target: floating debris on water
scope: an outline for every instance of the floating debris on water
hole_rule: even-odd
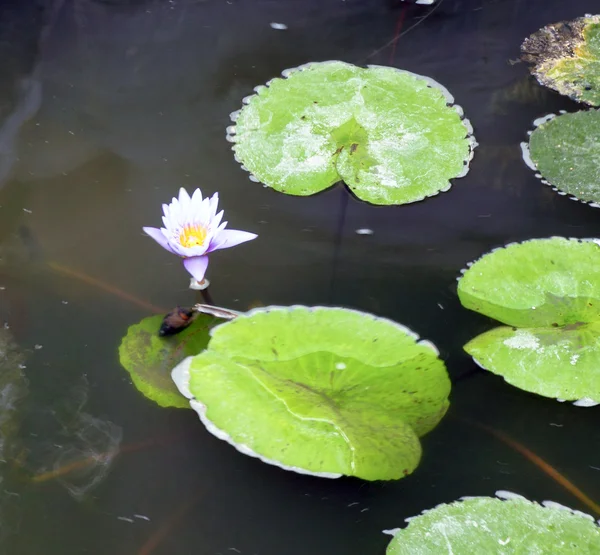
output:
[[[198,313],[210,315],[223,319],[230,320],[235,318],[240,315],[240,312],[224,308],[206,304],[197,304],[192,307],[177,307],[167,314],[164,318],[159,331],[159,336],[169,336],[177,334],[187,328],[193,321]]]
[[[184,330],[192,323],[194,314],[195,313],[194,308],[180,307],[178,306],[165,316],[158,332],[160,336],[167,336],[174,335]]]

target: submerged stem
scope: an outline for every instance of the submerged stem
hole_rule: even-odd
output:
[[[36,483],[41,483],[55,479],[100,461],[109,461],[118,454],[123,453],[139,451],[156,445],[165,444],[175,441],[176,438],[171,437],[167,438],[154,438],[131,444],[103,453],[98,454],[66,464],[53,470],[37,474],[31,477],[31,482]]]
[[[117,287],[86,274],[85,273],[57,263],[50,260],[47,264],[49,268],[60,275],[72,278],[102,290],[138,306],[146,310],[156,313],[165,313],[169,310],[157,306],[144,300],[139,298],[132,294],[122,290]]]
[[[557,470],[528,448],[512,438],[502,431],[494,429],[486,425],[460,418],[460,420],[465,423],[483,430],[489,433],[509,446],[522,455],[575,497],[598,516],[600,516],[600,505],[594,501],[575,485]]]

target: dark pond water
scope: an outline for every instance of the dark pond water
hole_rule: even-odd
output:
[[[590,508],[490,429],[500,431],[554,467],[596,502],[600,502],[600,432],[597,410],[578,408],[525,393],[476,368],[461,348],[466,341],[494,323],[460,307],[454,288],[460,268],[490,249],[512,241],[554,235],[581,237],[600,236],[600,211],[559,196],[539,182],[521,160],[519,146],[534,118],[559,109],[576,110],[576,104],[538,86],[517,59],[521,40],[545,24],[594,12],[598,0],[444,0],[436,6],[416,6],[388,0],[58,0],[3,3],[0,12],[0,320],[10,327],[0,337],[3,353],[14,342],[1,370],[5,395],[0,400],[0,422],[12,416],[14,424],[0,444],[0,551],[8,555],[71,554],[160,555],[382,555],[390,538],[380,531],[402,525],[404,518],[464,495],[492,495],[501,488],[538,500],[551,499],[590,513]],[[209,275],[214,303],[241,311],[258,304],[339,305],[369,311],[401,322],[438,345],[454,382],[449,414],[425,440],[422,464],[410,478],[390,483],[368,483],[352,479],[326,480],[292,474],[243,456],[205,431],[191,411],[160,409],[140,396],[117,361],[117,347],[128,326],[153,312],[195,300],[181,265],[141,233],[141,226],[158,224],[160,205],[182,186],[218,192],[232,227],[258,232],[259,240],[213,256]],[[235,162],[225,137],[228,115],[255,86],[302,62],[328,60],[390,65],[433,77],[448,87],[473,123],[479,144],[470,173],[445,194],[403,207],[373,207],[349,198],[341,186],[309,198],[290,198],[251,182]],[[121,453],[110,461],[106,455],[119,444]],[[118,290],[134,295],[141,303],[122,298]],[[272,29],[271,22],[285,23],[288,30]],[[357,235],[359,228],[373,229],[373,235]]]

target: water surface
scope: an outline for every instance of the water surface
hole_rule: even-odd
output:
[[[454,288],[460,268],[490,249],[512,241],[555,235],[574,237],[600,236],[600,211],[560,196],[539,182],[521,160],[519,146],[534,119],[554,110],[578,110],[578,105],[538,86],[518,59],[521,40],[545,24],[594,12],[594,0],[446,0],[433,7],[381,0],[136,0],[48,0],[0,10],[0,76],[0,320],[10,327],[0,339],[19,353],[0,363],[0,372],[14,385],[2,411],[12,410],[17,424],[1,458],[0,531],[3,552],[12,555],[62,554],[183,555],[350,555],[383,554],[390,538],[380,531],[401,526],[404,518],[464,495],[492,495],[501,488],[538,500],[551,499],[583,511],[589,509],[515,450],[474,423],[501,430],[558,469],[596,501],[600,501],[600,434],[596,409],[585,410],[522,392],[474,366],[461,345],[495,324],[460,307]],[[183,186],[218,193],[232,227],[259,233],[257,241],[212,256],[209,276],[214,303],[241,311],[259,304],[337,305],[368,311],[402,322],[439,346],[454,382],[449,415],[423,442],[424,458],[413,476],[395,483],[368,483],[353,479],[325,480],[292,474],[243,456],[205,431],[191,411],[160,409],[139,395],[118,363],[117,347],[128,326],[159,309],[194,302],[182,265],[142,234],[141,226],[159,224],[160,206]],[[250,182],[233,158],[224,134],[230,114],[257,85],[301,63],[331,59],[393,66],[429,76],[446,85],[471,120],[479,145],[468,176],[455,182],[451,191],[420,203],[399,207],[374,207],[355,200],[341,186],[309,198],[291,198]],[[74,471],[32,483],[30,476],[70,464]],[[135,295],[142,305],[119,298],[116,289]],[[103,456],[119,444],[122,452],[113,460]],[[288,30],[272,29],[272,22],[287,24]],[[357,235],[360,228],[373,229],[373,235]],[[96,464],[76,466],[91,456]]]

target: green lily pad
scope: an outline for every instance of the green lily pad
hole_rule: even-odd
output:
[[[236,157],[251,174],[251,178],[286,194],[304,196],[320,192],[343,180],[358,198],[374,204],[387,205],[414,202],[450,189],[449,180],[466,174],[475,144],[470,123],[462,117],[462,108],[452,105],[453,99],[446,89],[429,78],[388,67],[370,66],[366,69],[338,61],[309,64],[283,72],[284,79],[278,78],[256,88],[256,94],[244,99],[245,107],[231,115],[235,125],[228,128],[228,140],[234,143]]]
[[[531,72],[541,84],[573,99],[594,106],[600,106],[600,15],[589,15],[566,22],[560,22],[543,27],[524,41],[521,47],[524,60],[533,64]]]
[[[581,406],[592,406],[600,404],[600,321],[592,323],[573,324],[556,328],[522,328],[500,327],[480,335],[465,345],[465,350],[483,367],[494,373],[504,377],[506,381],[522,389],[545,396],[565,400],[570,400]]]
[[[158,315],[145,318],[140,322],[129,327],[127,333],[119,347],[119,356],[121,364],[129,373],[133,383],[142,394],[162,407],[189,408],[189,402],[180,394],[172,380],[170,374],[173,367],[186,357],[196,354],[205,349],[209,341],[209,331],[219,320],[211,316],[199,314],[190,326],[176,335],[161,338],[158,333],[164,316]]]
[[[422,453],[419,438],[434,428],[444,415],[449,405],[450,382],[444,365],[433,346],[399,324],[367,314],[345,309],[295,306],[256,309],[213,329],[207,351],[184,361],[173,370],[173,379],[210,432],[233,445],[243,453],[289,470],[325,477],[354,476],[369,480],[402,478],[417,467]]]
[[[567,113],[557,116],[551,114],[534,122],[537,128],[530,134],[529,142],[521,144],[524,161],[535,171],[539,171],[544,183],[548,184],[561,194],[567,194],[577,199],[590,204],[595,207],[600,207],[600,110],[589,110],[573,113]]]
[[[502,498],[478,497],[464,498],[460,501],[440,505],[408,520],[410,524],[405,528],[394,532],[394,537],[386,551],[386,555],[425,555],[446,553],[456,555],[489,554],[566,554],[589,555],[600,553],[600,528],[591,516],[568,508],[553,502],[536,503],[514,494],[500,491],[495,494]]]
[[[496,249],[480,258],[469,267],[459,281],[458,288],[459,299],[464,306],[510,326],[525,327],[550,327],[600,320],[600,241],[553,237],[510,244],[503,248]]]
[[[459,281],[458,294],[462,305],[512,327],[498,328],[478,336],[466,345],[465,349],[483,367],[504,377],[510,383],[522,389],[562,400],[578,400],[578,405],[587,406],[600,403],[600,312],[600,241],[571,239],[555,237],[547,239],[537,239],[511,245],[493,251],[472,264]]]

